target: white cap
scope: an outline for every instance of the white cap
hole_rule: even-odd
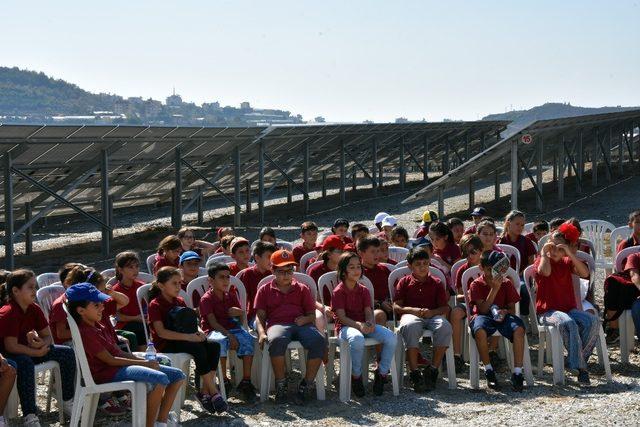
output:
[[[388,214],[384,212],[379,212],[379,213],[375,215],[374,223],[377,224],[382,222],[389,214]]]
[[[383,219],[382,223],[382,227],[388,226],[395,227],[397,224],[397,220],[395,217],[391,216],[387,216]]]

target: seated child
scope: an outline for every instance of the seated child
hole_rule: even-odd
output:
[[[393,308],[389,293],[388,282],[390,271],[388,267],[378,262],[381,240],[376,237],[369,236],[358,241],[358,255],[360,256],[363,275],[369,279],[373,285],[374,291],[374,311],[376,323],[386,327],[386,322],[393,317]]]
[[[271,267],[271,256],[276,250],[275,245],[265,242],[260,241],[253,247],[253,257],[255,264],[239,272],[237,276],[244,284],[247,296],[247,305],[246,310],[248,323],[251,328],[255,329],[254,321],[255,317],[254,299],[258,289],[258,283],[266,277],[272,274]]]
[[[246,239],[241,237],[237,237],[231,242],[230,247],[231,255],[234,259],[236,261],[229,264],[231,274],[234,276],[242,270],[249,267],[249,263],[251,258],[251,249],[249,241]]]
[[[344,244],[353,243],[352,237],[348,236],[349,222],[347,219],[339,218],[335,220],[331,230],[333,234],[339,236]]]
[[[152,273],[155,275],[159,269],[165,266],[179,267],[179,257],[182,252],[182,244],[180,240],[177,236],[166,236],[159,244]]]
[[[307,399],[307,393],[312,387],[326,351],[326,342],[324,337],[314,325],[315,319],[315,302],[311,292],[307,286],[298,282],[293,278],[294,268],[296,264],[291,252],[284,250],[278,250],[271,256],[272,268],[275,278],[261,287],[258,291],[255,299],[256,317],[256,324],[259,342],[261,348],[267,343],[275,378],[276,394],[275,399],[277,403],[283,403],[287,401],[287,380],[285,376],[285,355],[287,347],[292,340],[298,340],[307,351],[306,374],[299,384],[295,398],[296,403],[303,404]]]
[[[397,219],[393,216],[389,215],[383,220],[382,225],[382,232],[378,233],[378,237],[387,241],[391,241],[391,235],[393,230],[397,225]]]
[[[15,383],[17,366],[13,360],[7,359],[0,353],[0,414],[4,414],[9,397]],[[3,415],[0,415],[0,427],[5,427],[7,423]]]
[[[202,297],[200,305],[201,328],[206,335],[208,340],[218,343],[220,347],[220,367],[225,375],[225,384],[232,385],[226,376],[226,368],[227,354],[229,349],[236,351],[237,356],[243,360],[243,378],[237,387],[245,401],[250,402],[255,400],[255,389],[251,382],[251,370],[253,359],[255,338],[241,327],[245,313],[234,290],[230,292],[230,270],[227,265],[220,263],[214,263],[208,268],[209,288]]]
[[[146,347],[146,339],[144,322],[145,316],[141,313],[137,300],[137,289],[145,284],[137,278],[139,271],[140,260],[135,252],[127,251],[116,254],[115,263],[116,276],[117,282],[112,285],[113,291],[123,294],[128,298],[128,303],[117,311],[117,321],[116,328],[134,333],[136,337],[137,347],[137,351],[145,351]],[[132,350],[136,349],[132,346]]]
[[[181,254],[188,251],[196,252],[200,257],[208,257],[213,254],[217,246],[203,240],[196,240],[194,228],[188,227],[183,227],[178,231],[177,236],[181,242]]]
[[[537,244],[542,237],[549,233],[549,224],[543,220],[535,221],[533,227],[531,234],[530,232],[524,236],[528,238],[532,241]]]
[[[477,225],[481,222],[483,218],[487,216],[487,212],[485,208],[481,207],[475,207],[470,214],[469,214],[473,222],[473,225],[465,230],[464,234],[477,234]]]
[[[459,218],[453,217],[448,220],[446,224],[451,231],[453,235],[453,241],[457,244],[459,244],[465,230],[463,221]]]
[[[318,227],[314,222],[310,221],[305,221],[301,226],[301,230],[300,237],[302,240],[302,242],[294,246],[293,250],[293,254],[295,259],[297,263],[300,263],[300,260],[305,254],[316,250],[316,242],[318,234]]]
[[[336,335],[349,343],[352,372],[352,390],[357,397],[362,397],[366,394],[362,378],[362,358],[364,350],[365,338],[372,338],[382,343],[382,349],[379,364],[374,377],[373,391],[375,395],[382,395],[385,381],[389,372],[397,341],[394,332],[383,326],[375,324],[371,295],[366,287],[358,283],[362,273],[359,257],[353,253],[344,253],[338,263],[337,274],[339,282],[333,291],[332,304],[332,310],[334,314]]]
[[[377,231],[382,231],[382,222],[389,214],[385,212],[380,212],[375,215],[374,222],[375,227],[379,230]]]
[[[394,308],[397,314],[401,316],[399,329],[404,341],[410,370],[410,379],[415,392],[424,392],[435,388],[439,368],[446,351],[451,342],[452,334],[452,327],[445,317],[449,314],[448,296],[443,283],[429,274],[429,254],[424,247],[418,246],[410,250],[407,259],[412,274],[404,277],[397,283],[394,299]],[[425,329],[431,330],[433,337],[433,357],[431,363],[420,370],[418,368],[419,344]]]
[[[273,228],[269,227],[264,227],[260,230],[259,234],[259,238],[258,240],[265,242],[271,243],[275,245],[277,241],[275,231]]]
[[[408,231],[404,227],[400,226],[396,226],[392,231],[391,236],[391,242],[393,246],[404,248],[408,248],[409,238]]]
[[[390,258],[389,257],[389,242],[386,240],[380,237],[379,242],[380,240],[380,245],[377,260],[380,263],[384,263],[394,265],[396,265],[398,262]]]
[[[626,239],[621,241],[617,246],[616,251],[619,252],[626,248],[640,245],[640,210],[635,210],[629,214],[629,218],[628,225],[631,230],[631,235]]]
[[[432,258],[438,260],[443,267],[445,267],[448,273],[455,262],[461,258],[461,252],[459,246],[455,243],[453,234],[446,224],[439,221],[437,221],[432,223],[429,229],[429,237],[433,244],[433,251]]]
[[[69,312],[77,324],[91,373],[95,382],[99,384],[112,382],[129,381],[144,382],[148,384],[150,390],[147,396],[146,419],[146,427],[166,426],[168,418],[173,402],[186,378],[183,372],[179,369],[160,365],[157,361],[146,360],[120,350],[104,327],[104,305],[111,297],[98,291],[91,283],[80,283],[69,287],[66,291],[67,304]]]
[[[508,260],[504,253],[494,251],[490,252],[482,253],[481,266],[483,274],[472,282],[468,290],[468,296],[473,315],[469,324],[476,343],[481,360],[484,366],[488,387],[493,388],[499,388],[495,372],[490,362],[488,340],[496,331],[513,343],[514,361],[514,371],[511,378],[513,389],[519,392],[523,391],[524,377],[522,372],[524,351],[524,338],[525,330],[523,321],[516,315],[515,304],[521,299],[509,278],[494,273],[494,267],[500,263],[504,263],[504,269],[508,268]],[[520,286],[519,282],[515,286]]]
[[[436,212],[428,210],[424,211],[421,218],[422,220],[421,224],[415,232],[413,238],[419,238],[423,237],[428,236],[429,230],[431,223],[438,220],[438,216]]]

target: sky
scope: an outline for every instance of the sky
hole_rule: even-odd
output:
[[[215,102],[236,106],[247,100],[254,108],[283,108],[308,120],[318,116],[334,122],[391,121],[398,117],[439,121],[444,119],[477,120],[488,114],[532,107],[547,102],[566,102],[582,106],[640,105],[640,0],[491,1],[391,1],[370,0],[278,1],[129,1],[25,1],[3,0],[0,12],[0,65],[32,69],[70,82],[90,91],[164,100],[174,87],[186,102]]]

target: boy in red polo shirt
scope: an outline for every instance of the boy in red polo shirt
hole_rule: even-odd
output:
[[[233,239],[230,245],[231,256],[235,259],[235,262],[229,264],[231,274],[235,276],[238,273],[242,270],[249,267],[249,264],[251,256],[251,251],[250,244],[248,240],[242,237],[237,237]]]
[[[255,400],[255,388],[251,382],[251,370],[253,359],[255,338],[241,327],[245,312],[238,299],[236,292],[229,292],[230,280],[230,270],[227,265],[220,263],[214,263],[208,268],[209,288],[202,297],[200,304],[201,328],[207,336],[208,341],[217,342],[220,346],[220,368],[224,374],[225,385],[231,384],[226,375],[227,371],[226,366],[228,350],[235,350],[237,355],[243,362],[243,380],[238,384],[238,389],[247,403]]]
[[[632,232],[630,237],[620,242],[617,246],[616,251],[619,252],[624,249],[629,247],[636,246],[640,245],[640,210],[635,210],[629,214],[629,218],[628,225]]]
[[[434,388],[437,380],[439,367],[452,338],[452,329],[450,323],[445,319],[449,312],[448,298],[444,283],[429,274],[429,254],[424,247],[419,246],[410,250],[407,259],[412,274],[404,277],[397,283],[394,299],[394,308],[397,314],[401,316],[399,329],[405,343],[407,358],[410,369],[410,379],[415,392],[424,392]],[[425,329],[430,330],[433,335],[433,356],[431,364],[424,367],[421,372],[418,368],[419,344]]]
[[[272,274],[271,267],[271,263],[270,259],[272,254],[276,251],[276,247],[271,243],[258,241],[253,250],[253,256],[255,264],[241,271],[236,275],[244,284],[247,296],[247,308],[246,306],[248,325],[255,330],[255,313],[254,302],[258,287],[258,283],[264,278]]]
[[[388,319],[392,318],[393,314],[393,308],[388,289],[388,278],[390,274],[389,268],[378,262],[380,246],[380,238],[369,236],[362,239],[358,242],[358,254],[361,259],[363,275],[369,279],[372,283],[374,288],[374,303],[376,323],[385,327]]]
[[[470,325],[485,371],[488,386],[495,389],[499,388],[495,372],[490,362],[488,340],[496,331],[513,343],[514,363],[514,370],[511,380],[514,390],[519,392],[523,391],[524,377],[522,371],[524,351],[524,338],[525,330],[523,321],[516,316],[515,305],[520,299],[519,295],[511,282],[502,272],[509,268],[509,260],[505,254],[497,251],[487,251],[482,254],[480,263],[483,274],[471,283],[468,290],[468,298],[472,314]]]
[[[256,317],[256,323],[261,349],[267,341],[276,383],[276,403],[284,403],[287,399],[287,384],[285,376],[285,354],[288,344],[293,340],[299,341],[307,351],[306,374],[300,383],[295,397],[296,403],[303,404],[307,398],[307,392],[313,383],[326,351],[326,345],[325,338],[314,325],[315,319],[315,302],[309,289],[306,285],[299,283],[293,278],[294,268],[296,264],[291,252],[284,250],[277,250],[271,257],[272,267],[275,278],[261,287],[258,291],[255,299]]]
[[[318,228],[316,224],[312,221],[305,221],[301,226],[301,231],[300,235],[302,242],[293,247],[293,254],[296,262],[299,263],[303,255],[312,251],[316,250],[316,242],[318,234]]]

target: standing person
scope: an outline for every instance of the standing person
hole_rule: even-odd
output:
[[[316,242],[318,234],[318,226],[312,221],[304,221],[301,226],[300,238],[302,239],[302,242],[294,246],[293,250],[293,254],[295,259],[297,263],[300,263],[302,256],[308,253],[316,250]]]
[[[595,315],[578,310],[572,275],[576,274],[580,277],[585,278],[589,276],[589,269],[573,253],[569,247],[570,242],[579,240],[579,232],[572,224],[562,224],[545,245],[534,263],[536,273],[535,278],[537,286],[536,305],[536,311],[541,323],[558,327],[562,335],[564,344],[568,351],[567,363],[569,368],[577,371],[577,380],[583,384],[589,384],[589,374],[587,370],[587,361],[592,352],[598,337],[599,320]]]
[[[310,290],[303,284],[299,283],[294,279],[293,275],[296,264],[291,252],[284,250],[277,250],[271,257],[272,267],[275,278],[261,287],[258,291],[255,299],[256,317],[256,324],[259,342],[261,349],[268,341],[272,367],[274,372],[276,391],[275,399],[277,403],[283,403],[287,401],[287,381],[285,377],[285,353],[289,344],[292,340],[299,341],[307,352],[306,374],[299,384],[295,397],[296,403],[303,404],[307,399],[307,393],[312,386],[326,350],[326,342],[324,337],[314,325],[315,319],[315,303]]]
[[[393,307],[389,293],[388,282],[390,271],[388,267],[378,262],[380,246],[380,238],[370,236],[362,239],[358,243],[358,254],[361,258],[361,262],[363,275],[369,279],[373,285],[374,289],[374,304],[376,324],[386,326],[386,322],[393,317]]]
[[[246,402],[251,402],[255,400],[255,388],[251,382],[251,370],[253,359],[255,339],[250,333],[242,328],[245,312],[238,299],[236,292],[230,290],[230,270],[227,265],[220,263],[215,263],[208,268],[209,288],[202,298],[200,304],[201,327],[209,341],[218,343],[220,347],[220,368],[224,374],[224,380],[227,390],[231,389],[231,382],[227,377],[227,358],[228,350],[235,350],[238,358],[242,359],[243,367],[243,378],[237,387]]]
[[[248,325],[255,330],[255,311],[254,302],[258,287],[259,282],[266,277],[272,274],[271,267],[271,256],[276,250],[276,246],[270,243],[259,241],[255,246],[253,250],[253,256],[255,264],[239,272],[236,277],[242,281],[246,291],[247,299],[247,305],[246,309]]]
[[[375,373],[373,389],[375,395],[382,395],[385,381],[390,369],[391,363],[396,347],[396,336],[392,331],[383,326],[375,324],[371,295],[366,287],[358,283],[362,273],[359,257],[353,253],[344,253],[338,263],[337,274],[339,282],[333,291],[332,304],[332,310],[334,314],[336,335],[349,343],[352,372],[351,382],[354,394],[358,397],[363,397],[365,393],[364,385],[362,379],[362,357],[365,345],[365,338],[372,338],[382,343],[381,358]]]
[[[238,273],[242,270],[249,267],[249,263],[251,258],[251,247],[249,241],[246,239],[241,237],[237,237],[233,239],[230,245],[231,255],[234,258],[235,262],[229,264],[231,274],[235,276]]]
[[[447,293],[443,284],[429,273],[429,255],[426,248],[418,246],[409,252],[407,259],[411,274],[400,279],[396,286],[393,306],[397,314],[401,316],[399,330],[405,343],[407,358],[410,370],[410,379],[415,392],[422,392],[434,389],[436,384],[439,368],[446,351],[451,341],[452,331],[450,323],[446,320],[449,310]],[[433,351],[432,362],[423,368],[422,371],[418,370],[419,344],[425,329],[432,331]]]
[[[488,340],[496,331],[513,343],[514,370],[511,379],[513,389],[518,392],[523,391],[524,379],[522,370],[523,366],[524,351],[528,351],[524,346],[525,327],[523,321],[516,316],[515,305],[520,299],[515,287],[520,284],[513,284],[507,276],[494,275],[493,267],[502,262],[507,263],[505,253],[491,251],[482,253],[481,262],[482,275],[473,281],[469,287],[468,292],[469,302],[472,308],[472,318],[470,322],[470,328],[475,340],[481,360],[484,366],[487,383],[490,388],[499,388],[496,375],[490,361]]]
[[[78,326],[86,356],[93,379],[98,384],[113,382],[128,381],[145,382],[151,387],[147,396],[146,419],[146,426],[166,427],[170,410],[177,394],[185,380],[185,376],[182,371],[176,368],[162,366],[156,361],[145,360],[130,353],[124,352],[115,345],[104,325],[104,305],[111,297],[98,291],[94,286],[88,283],[80,283],[72,286],[66,290],[66,295],[68,310]]]
[[[473,222],[473,225],[465,230],[464,234],[477,234],[477,225],[481,222],[483,218],[487,216],[487,212],[485,208],[481,207],[475,207],[470,214],[469,214]]]
[[[220,345],[215,342],[208,342],[205,334],[197,328],[197,319],[194,327],[195,333],[183,333],[174,331],[164,326],[170,324],[169,319],[178,307],[187,308],[184,300],[179,296],[180,290],[180,274],[177,268],[170,267],[164,267],[158,271],[157,280],[153,283],[149,293],[149,321],[153,343],[158,350],[167,353],[187,353],[193,356],[196,366],[196,374],[200,376],[200,390],[195,396],[203,408],[211,413],[222,413],[228,409],[227,403],[219,392],[215,382],[220,353]]]
[[[208,257],[214,253],[217,246],[203,240],[197,240],[195,236],[195,230],[190,227],[183,227],[178,231],[177,236],[181,242],[181,254],[187,251],[191,251],[195,252],[200,256]]]
[[[182,244],[180,240],[177,236],[171,235],[162,239],[158,246],[153,269],[153,274],[155,275],[159,269],[165,266],[172,266],[177,268],[179,265],[179,258],[182,251]]]
[[[63,402],[60,409],[66,414],[72,413],[76,369],[74,352],[70,347],[53,344],[50,328],[42,310],[35,302],[37,285],[34,271],[21,269],[10,272],[4,284],[0,285],[0,301],[3,305],[0,309],[0,352],[15,362],[17,371],[17,387],[25,425],[32,427],[39,426],[36,401],[35,365],[53,360],[59,364],[62,381]]]
[[[138,279],[140,261],[136,252],[126,251],[116,255],[115,261],[116,277],[117,281],[113,284],[112,289],[117,292],[124,294],[129,300],[128,304],[120,308],[117,312],[117,321],[116,328],[134,333],[136,337],[138,351],[145,351],[146,347],[146,338],[144,322],[145,318],[144,313],[141,313],[137,298],[137,290],[145,283]]]

